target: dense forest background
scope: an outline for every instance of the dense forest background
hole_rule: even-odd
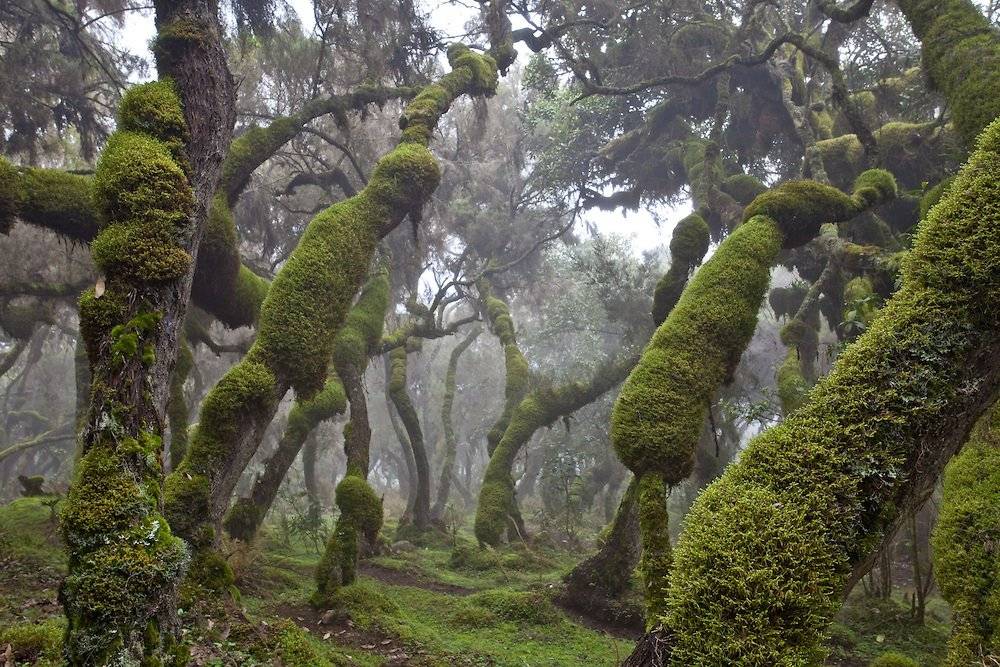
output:
[[[153,0],[7,0],[0,7],[0,653],[6,664],[945,665],[998,665],[997,436],[1000,331],[999,178],[1000,4],[962,0],[729,0],[416,2],[412,0]]]

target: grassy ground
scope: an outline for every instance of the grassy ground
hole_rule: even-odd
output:
[[[343,590],[334,609],[313,610],[305,603],[312,591],[312,570],[319,556],[314,547],[295,540],[262,539],[258,546],[233,548],[229,556],[238,576],[239,596],[222,602],[200,602],[182,611],[183,635],[194,665],[363,665],[447,665],[533,667],[570,665],[615,666],[632,648],[630,635],[613,635],[562,611],[552,601],[562,575],[580,558],[580,553],[518,548],[482,552],[462,533],[432,545],[382,556],[364,563],[358,584]],[[23,499],[0,508],[0,655],[10,642],[14,664],[58,665],[63,624],[55,593],[64,568],[56,521],[45,499]],[[928,667],[939,664],[947,634],[946,613],[933,606],[926,627],[916,629],[908,619],[908,610],[896,602],[879,603],[853,596],[833,629],[831,665],[862,667],[878,654],[895,649]]]

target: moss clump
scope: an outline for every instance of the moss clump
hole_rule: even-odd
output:
[[[740,173],[725,178],[720,185],[720,189],[725,193],[732,197],[736,202],[743,206],[747,206],[758,196],[766,192],[767,188],[760,180],[753,176]]]
[[[996,202],[1000,200],[1000,125],[991,126],[952,189],[921,225],[913,248],[904,262],[902,285],[867,331],[842,353],[833,371],[814,388],[808,402],[778,425],[753,440],[736,463],[695,502],[676,547],[667,612],[662,619],[673,641],[671,664],[816,664],[823,660],[822,638],[854,566],[870,554],[893,528],[900,509],[933,480],[962,433],[954,415],[976,415],[993,389],[989,375],[1000,325],[997,310],[989,307],[1000,295],[1000,217]]]
[[[132,283],[176,281],[187,272],[192,259],[183,245],[189,232],[189,219],[194,203],[193,195],[185,173],[175,161],[165,144],[144,134],[117,132],[109,140],[98,165],[94,180],[94,196],[103,221],[102,229],[91,245],[94,261],[106,274],[119,276]]]
[[[500,558],[497,552],[492,549],[485,549],[462,541],[454,547],[449,557],[449,568],[456,570],[465,570],[475,572],[489,571],[497,568],[500,562]]]
[[[285,667],[330,667],[334,664],[311,643],[308,632],[300,628],[290,619],[283,619],[275,625],[276,639],[275,655]]]
[[[776,375],[777,391],[783,414],[788,415],[803,404],[808,393],[809,385],[802,372],[798,354],[794,349],[790,349],[779,367]]]
[[[919,667],[918,663],[914,660],[898,652],[886,652],[878,657],[869,664],[869,667]]]
[[[383,510],[382,501],[364,478],[354,474],[347,474],[336,488],[336,503],[340,511],[334,533],[327,542],[325,553],[316,569],[317,590],[313,597],[313,605],[319,607],[330,606],[331,597],[342,587],[355,583],[357,562],[362,536],[370,545],[375,542],[383,522]]]
[[[1000,563],[995,550],[1000,532],[1000,407],[994,407],[977,426],[960,454],[954,458],[945,471],[941,512],[932,537],[935,574],[943,596],[952,607],[953,627],[946,667],[958,667],[982,662],[983,656],[1000,653]]]
[[[890,172],[879,169],[871,169],[860,174],[854,181],[853,196],[848,196],[836,189],[813,181],[789,181],[757,197],[744,211],[744,222],[760,214],[775,221],[783,235],[783,247],[789,249],[803,245],[817,235],[825,223],[848,220],[870,208],[893,199],[897,192],[896,181]]]
[[[374,585],[361,581],[349,586],[338,587],[335,591],[331,591],[318,607],[327,610],[333,610],[340,618],[350,620],[363,628],[371,628],[383,623],[388,619],[397,618],[400,614],[400,607]]]
[[[708,250],[709,242],[709,229],[707,223],[700,215],[693,213],[682,219],[676,226],[669,246],[672,259],[686,266],[690,269],[699,264]]]
[[[536,625],[547,625],[557,623],[561,617],[550,600],[542,593],[504,590],[492,590],[471,595],[465,599],[464,604],[486,610],[494,615],[497,619],[527,626]]]
[[[118,130],[146,134],[165,143],[174,157],[180,160],[185,145],[189,139],[189,134],[186,121],[176,89],[172,81],[166,78],[131,87],[123,98],[118,110]]]
[[[40,666],[55,666],[61,664],[64,623],[62,619],[51,618],[41,623],[19,623],[0,629],[0,647],[10,645],[12,651],[11,657],[15,664],[28,664]]]

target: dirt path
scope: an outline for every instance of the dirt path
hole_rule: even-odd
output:
[[[404,571],[382,566],[369,562],[361,562],[359,566],[359,572],[372,578],[388,584],[406,586],[454,596],[464,597],[476,592],[475,590],[460,586],[436,581]]]

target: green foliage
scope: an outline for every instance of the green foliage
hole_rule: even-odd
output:
[[[1000,617],[1000,561],[997,554],[997,537],[1000,531],[1000,408],[994,407],[978,424],[961,452],[954,458],[945,471],[941,511],[933,536],[935,575],[943,596],[951,605],[953,616],[953,628],[946,667],[959,667],[981,662],[984,656],[1000,652],[1000,635],[997,631]]]
[[[43,667],[50,666],[54,667],[61,664],[64,623],[61,619],[51,618],[42,623],[19,623],[0,629],[0,646],[11,646],[13,664],[29,664]]]
[[[735,660],[753,664],[813,664],[823,659],[822,636],[840,601],[841,591],[852,564],[875,548],[894,519],[903,487],[916,483],[907,464],[917,456],[943,456],[931,449],[954,414],[969,410],[970,386],[978,385],[974,360],[1000,327],[996,311],[986,306],[1000,296],[1000,211],[1000,185],[995,176],[1000,166],[1000,122],[990,127],[951,191],[921,224],[914,246],[904,262],[902,286],[861,338],[843,352],[833,370],[813,391],[808,402],[784,421],[753,440],[736,463],[694,503],[675,551],[668,612],[663,619],[674,639],[674,664],[716,664]]]

